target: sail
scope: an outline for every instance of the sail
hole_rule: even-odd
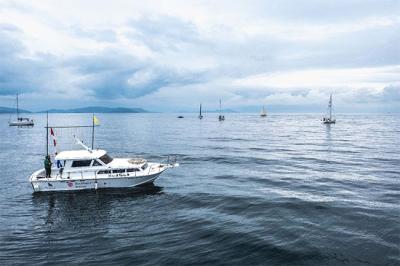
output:
[[[331,93],[330,95],[328,105],[326,113],[323,118],[323,122],[326,123],[335,123],[336,120],[333,113],[333,98]]]
[[[220,113],[218,118],[220,122],[221,121],[225,120],[225,118],[222,114],[222,109],[221,105],[222,107],[221,100],[220,98]]]
[[[265,108],[263,105],[261,112],[260,116],[261,115],[263,117],[265,117],[267,115],[265,109]]]

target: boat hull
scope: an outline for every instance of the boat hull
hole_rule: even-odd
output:
[[[12,122],[9,122],[9,126],[34,126],[34,122],[32,121],[16,121]]]
[[[53,180],[44,178],[37,180],[31,180],[32,187],[35,192],[58,191],[69,191],[88,190],[92,190],[112,188],[129,188],[137,186],[154,182],[161,173],[161,172],[151,175],[132,177],[118,177],[91,179],[63,179]]]

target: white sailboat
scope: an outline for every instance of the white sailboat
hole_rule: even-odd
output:
[[[200,104],[200,107],[199,114],[198,118],[201,119],[203,118],[202,111],[202,104]]]
[[[327,114],[324,116],[322,120],[323,124],[335,124],[336,120],[334,116],[332,114],[333,103],[332,98],[332,94],[330,94],[330,98],[329,101]]]
[[[266,110],[265,112],[265,108],[263,105],[260,116],[262,117],[266,117],[267,115]]]
[[[111,188],[131,188],[137,186],[154,182],[165,170],[179,166],[174,159],[165,163],[149,162],[142,158],[112,158],[105,150],[93,148],[94,132],[95,121],[92,126],[54,127],[46,126],[48,142],[48,132],[50,128],[52,135],[55,128],[65,128],[92,127],[92,148],[87,147],[83,142],[75,138],[77,144],[79,144],[83,149],[77,150],[61,151],[54,157],[57,162],[57,167],[51,167],[51,173],[46,173],[46,169],[41,169],[33,173],[30,177],[30,182],[34,192],[57,191],[92,190]],[[48,153],[48,143],[47,145],[47,155]]]
[[[11,115],[9,121],[9,126],[34,126],[34,124],[33,120],[28,118],[22,117],[20,117],[19,108],[19,102],[18,93],[16,96],[16,107],[17,119],[13,121],[11,121]]]
[[[222,113],[221,102],[221,98],[220,101],[220,107],[219,105],[220,109],[219,118],[218,116],[219,121],[224,121],[225,119],[225,117]]]

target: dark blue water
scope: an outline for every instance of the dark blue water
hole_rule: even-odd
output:
[[[102,125],[96,129],[96,144],[115,156],[141,155],[150,160],[159,161],[169,154],[177,154],[181,166],[166,173],[157,180],[154,185],[133,190],[68,193],[33,194],[27,177],[41,166],[45,149],[44,115],[33,115],[37,123],[34,128],[8,128],[8,115],[0,115],[0,264],[62,264],[189,265],[400,265],[400,115],[339,115],[337,124],[329,128],[319,123],[320,115],[271,115],[265,120],[254,114],[226,114],[226,122],[218,122],[215,114],[207,114],[202,122],[194,114],[178,120],[174,114],[99,114]],[[81,114],[69,115],[50,115],[51,124],[90,124],[90,115]],[[66,138],[72,132],[64,132],[62,136]]]

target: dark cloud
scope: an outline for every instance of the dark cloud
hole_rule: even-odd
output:
[[[187,84],[192,84],[204,81],[206,77],[205,73],[194,72],[186,71],[182,72],[163,66],[158,66],[155,62],[147,60],[141,60],[130,54],[124,53],[114,49],[106,49],[99,53],[89,56],[81,56],[72,58],[65,62],[64,66],[72,70],[74,74],[83,78],[83,82],[79,85],[92,95],[99,98],[117,98],[122,97],[135,98],[150,94],[164,87],[173,86],[179,86]]]
[[[44,54],[36,54],[34,58],[27,58],[22,55],[27,51],[20,39],[20,29],[8,25],[0,25],[0,95],[45,91],[49,89],[56,91],[62,89],[49,86],[60,86],[69,87],[74,86],[95,98],[104,99],[110,99],[122,97],[134,98],[149,94],[163,87],[197,83],[203,81],[206,77],[204,73],[174,70],[166,66],[160,66],[150,60],[142,60],[130,54],[114,49],[106,49],[91,55],[75,56],[64,59]],[[72,85],[70,80],[61,80],[56,72],[66,70],[82,80]],[[144,78],[139,77],[144,74]]]
[[[0,95],[8,95],[17,93],[32,92],[39,90],[43,85],[45,81],[48,77],[47,73],[51,72],[52,65],[51,64],[51,60],[44,55],[41,57],[34,59],[21,56],[25,51],[25,48],[19,39],[20,30],[18,28],[7,25],[0,25]]]

